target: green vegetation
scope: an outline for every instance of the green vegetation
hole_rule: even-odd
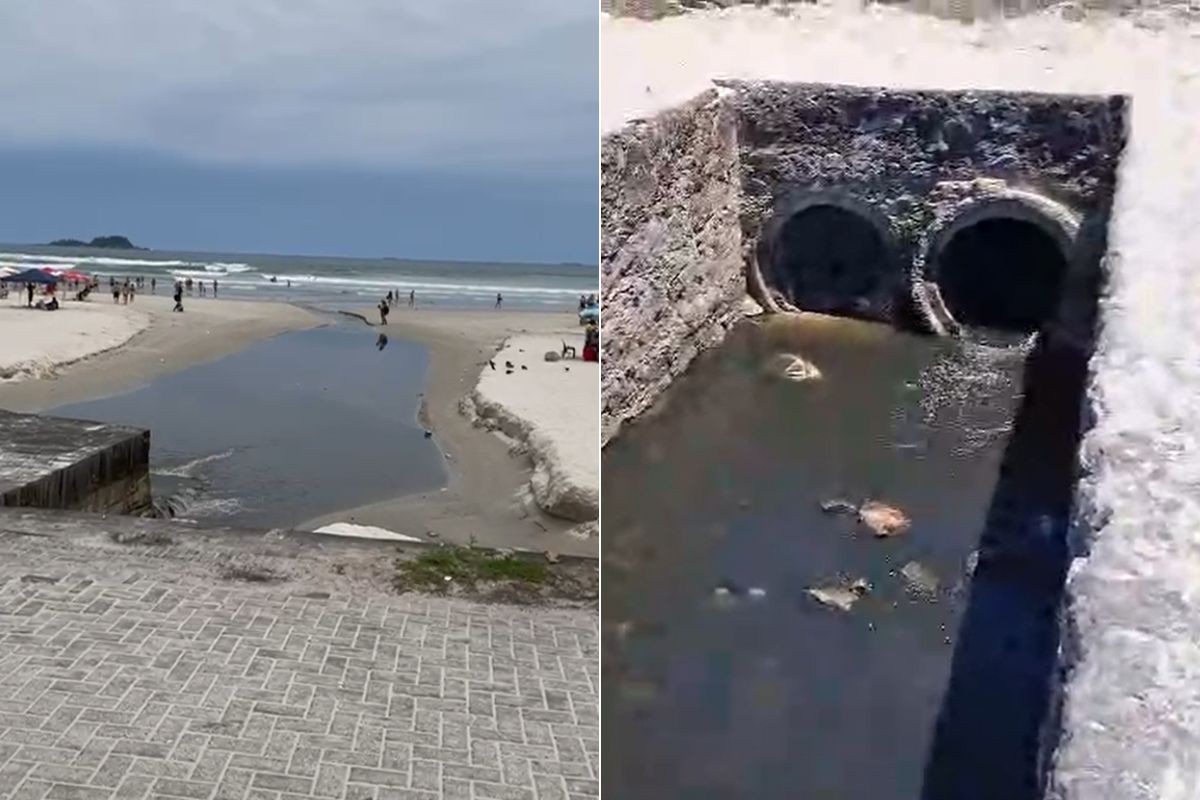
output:
[[[426,552],[410,560],[399,560],[397,567],[396,588],[442,594],[453,591],[472,590],[480,583],[540,585],[547,582],[551,576],[547,565],[538,561],[513,555],[501,555],[459,546],[443,546]]]

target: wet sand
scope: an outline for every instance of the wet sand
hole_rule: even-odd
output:
[[[125,341],[86,358],[57,367],[52,376],[0,382],[0,408],[22,412],[34,412],[127,391],[158,377],[232,354],[254,342],[286,332],[316,327],[325,322],[320,315],[283,303],[184,298],[184,313],[172,313],[173,299],[164,295],[139,295],[133,305],[114,307],[103,293],[89,303],[97,320],[111,315],[97,308],[103,304],[141,320],[140,330]],[[53,338],[40,339],[29,335],[18,345],[24,358],[37,359],[40,353],[50,357]],[[61,312],[47,313],[12,311],[24,320],[34,319],[49,332],[70,312],[71,302]]]
[[[421,343],[429,349],[431,362],[423,416],[446,457],[450,480],[443,490],[392,499],[323,516],[299,527],[310,530],[340,521],[372,526],[433,540],[467,544],[473,541],[490,546],[553,551],[564,554],[595,555],[598,549],[597,538],[585,539],[569,531],[578,524],[545,516],[532,501],[521,501],[529,480],[528,459],[510,454],[508,443],[492,433],[476,426],[460,412],[460,401],[474,390],[481,370],[510,335],[558,333],[582,350],[583,331],[572,312],[551,313],[496,311],[410,311],[402,306],[391,314],[386,333]],[[376,327],[379,315],[371,308],[352,310]]]

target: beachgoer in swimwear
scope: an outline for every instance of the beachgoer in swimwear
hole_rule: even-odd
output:
[[[387,325],[387,317],[389,309],[386,301],[381,300],[379,306],[379,310],[381,318],[381,325]]]
[[[495,305],[495,308],[500,309],[502,306],[503,299],[501,293],[497,293]]]

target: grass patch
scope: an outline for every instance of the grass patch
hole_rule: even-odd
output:
[[[551,573],[547,565],[537,560],[511,555],[500,555],[464,547],[446,545],[423,553],[412,559],[398,561],[396,583],[399,589],[443,594],[474,589],[481,583],[502,584],[519,584],[537,586],[550,581]]]

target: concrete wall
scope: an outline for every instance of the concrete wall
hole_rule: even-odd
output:
[[[1058,242],[1069,264],[1059,315],[1046,326],[1089,344],[1105,231],[1127,129],[1127,98],[975,92],[929,92],[823,85],[728,81],[688,103],[605,137],[602,148],[602,441],[609,441],[623,423],[646,410],[699,351],[721,341],[729,327],[742,316],[746,292],[768,311],[807,310],[849,314],[938,333],[955,333],[959,326],[943,304],[932,269],[939,251],[963,226],[995,215],[1036,224]],[[809,305],[789,295],[779,267],[784,226],[796,213],[815,205],[829,205],[852,212],[873,227],[887,247],[887,264],[869,289]]]
[[[144,430],[104,424],[0,411],[0,506],[57,509],[126,514],[138,513],[150,508],[149,456],[150,434]]]
[[[865,8],[871,5],[897,6],[918,13],[963,21],[1019,16],[1038,12],[1057,5],[1061,6],[1059,12],[1064,18],[1075,21],[1082,19],[1090,13],[1117,14],[1133,13],[1148,9],[1159,14],[1166,13],[1188,19],[1194,18],[1196,13],[1192,0],[956,0],[955,0],[600,0],[602,13],[652,20],[698,10],[727,8],[737,6],[769,6],[777,13],[787,15],[790,10],[788,6],[821,2],[825,4]]]
[[[944,230],[966,215],[983,216],[990,205],[1008,216],[1020,215],[1068,238],[1069,258],[1075,258],[1075,236],[1097,216],[1106,221],[1126,132],[1127,101],[1121,97],[1092,97],[984,92],[926,92],[873,88],[764,82],[723,82],[737,120],[742,183],[741,212],[743,250],[748,269],[759,274],[770,295],[765,304],[778,309],[796,308],[779,288],[786,282],[778,272],[781,228],[794,214],[813,204],[834,204],[869,218],[891,250],[895,272],[864,297],[845,297],[842,312],[893,323],[913,323],[937,332],[952,325],[928,273]]]
[[[702,349],[720,341],[740,314],[739,305],[745,294],[738,198],[741,183],[738,169],[734,119],[729,106],[712,90],[690,103],[606,137],[602,145],[601,265],[602,333],[602,442],[608,442],[623,422],[643,412]]]

